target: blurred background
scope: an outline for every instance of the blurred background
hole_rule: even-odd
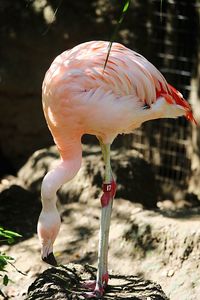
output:
[[[41,105],[41,86],[46,71],[55,57],[63,51],[83,42],[93,40],[110,40],[123,6],[123,1],[112,0],[76,0],[0,0],[0,110],[0,175],[15,174],[34,151],[52,145],[53,141],[45,122]],[[164,75],[169,83],[175,86],[193,106],[195,117],[200,123],[200,71],[199,62],[200,52],[199,48],[200,30],[200,0],[187,0],[133,0],[117,35],[115,39],[130,48],[139,52],[152,62]],[[119,137],[114,143],[113,148],[133,148],[139,150],[144,156],[146,160],[152,164],[161,198],[166,200],[169,196],[172,200],[183,197],[190,201],[198,201],[200,197],[200,129],[187,122],[183,117],[176,120],[151,121],[145,124],[132,135]],[[95,142],[92,137],[87,136],[82,139],[84,143]]]

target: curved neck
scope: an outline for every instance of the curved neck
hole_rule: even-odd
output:
[[[56,194],[58,190],[63,184],[68,182],[76,175],[79,170],[81,165],[82,154],[81,145],[78,152],[78,150],[76,147],[76,151],[72,154],[71,152],[71,157],[65,158],[67,159],[62,159],[59,165],[52,170],[46,174],[43,180],[41,188],[41,193],[43,209],[46,210],[51,210],[56,208],[56,202],[57,198]]]

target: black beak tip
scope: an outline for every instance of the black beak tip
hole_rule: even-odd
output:
[[[57,266],[58,266],[57,262],[54,256],[53,252],[52,252],[46,257],[42,258],[43,261],[51,265],[56,267]]]

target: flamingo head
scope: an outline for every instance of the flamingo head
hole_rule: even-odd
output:
[[[41,245],[41,250],[42,260],[52,265],[56,266],[57,264],[56,260],[53,253],[53,245],[56,238],[58,234],[60,228],[61,220],[60,222],[60,217],[56,208],[50,210],[46,210],[48,211],[42,210],[38,221],[37,232],[38,230],[38,235]]]

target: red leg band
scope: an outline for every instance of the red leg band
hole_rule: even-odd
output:
[[[104,207],[108,205],[110,200],[113,198],[114,198],[116,191],[116,184],[114,180],[110,183],[103,183],[102,190],[103,188],[103,195],[101,197],[101,201],[102,207]]]

